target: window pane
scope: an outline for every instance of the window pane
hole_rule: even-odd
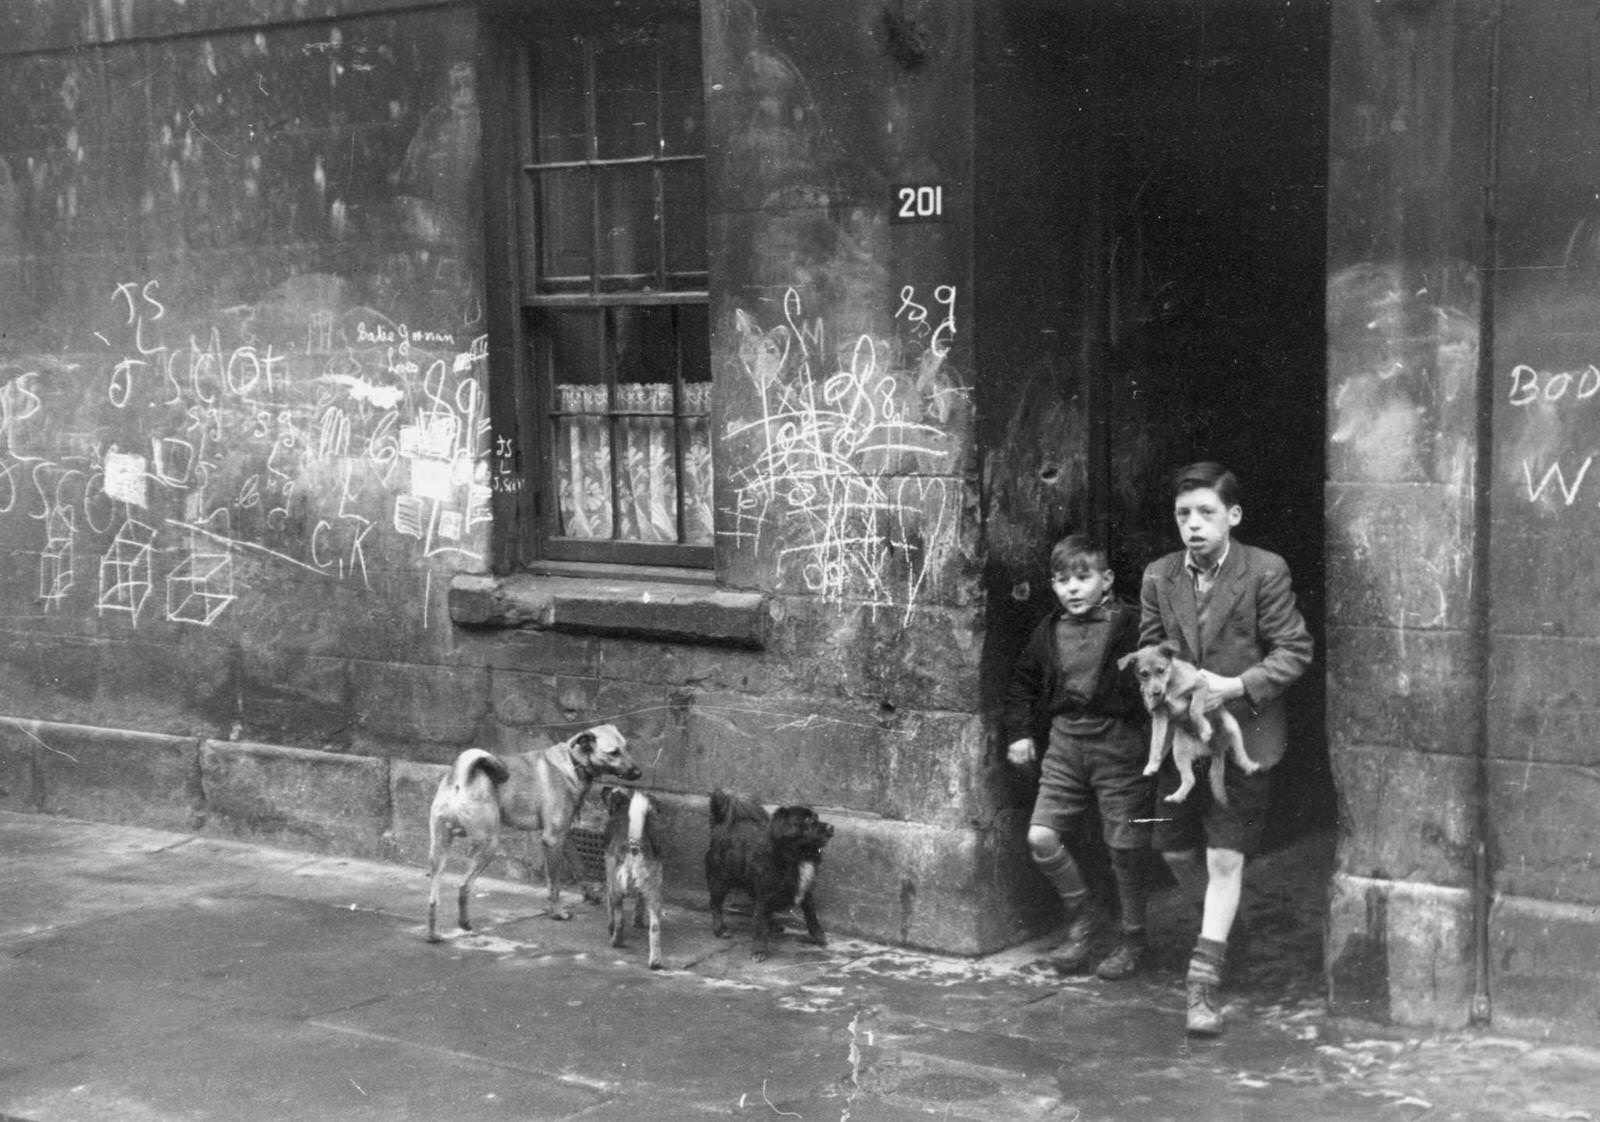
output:
[[[656,51],[654,42],[631,39],[623,42],[602,45],[595,53],[596,82],[595,99],[598,159],[613,159],[653,155],[659,150],[658,135],[656,85]]]
[[[635,306],[613,308],[614,339],[618,383],[636,382],[665,383],[670,388],[676,377],[676,353],[673,309],[669,307]],[[673,402],[670,395],[657,411],[672,412]]]
[[[685,540],[693,545],[711,545],[714,537],[712,455],[710,419],[712,387],[709,348],[708,309],[702,305],[687,305],[676,308],[677,342],[681,374],[683,380],[680,431],[682,445],[684,526]]]
[[[627,416],[618,421],[622,452],[622,471],[619,490],[620,514],[619,535],[625,539],[652,542],[677,542],[677,485],[674,440],[674,425],[670,414],[657,417]],[[641,388],[671,390],[670,384],[657,384]]]
[[[549,354],[548,370],[554,386],[553,403],[555,415],[553,452],[560,536],[583,538],[611,538],[613,531],[609,393],[601,363],[601,315],[596,312],[562,312],[543,317],[536,326],[543,334]]]
[[[714,538],[712,464],[709,417],[703,415],[684,418],[680,425],[684,445],[683,452],[684,492],[683,498],[685,539],[689,545],[711,545]],[[690,386],[710,388],[710,383],[694,383]]]
[[[709,348],[709,319],[707,306],[702,305],[686,305],[676,308],[678,344],[684,383],[703,385],[700,404],[697,408],[692,400],[685,403],[684,412],[709,412],[711,374]]]
[[[696,162],[665,165],[663,169],[664,185],[664,213],[666,269],[669,274],[681,276],[688,275],[698,280],[706,271],[704,164]]]
[[[599,275],[621,282],[608,287],[636,288],[654,282],[658,271],[659,255],[656,223],[655,172],[647,166],[605,168],[601,171],[599,223],[601,233]]]
[[[612,310],[617,386],[618,431],[622,454],[620,483],[619,535],[625,539],[655,542],[674,542],[678,540],[675,428],[672,418],[675,403],[676,351],[671,307],[620,307]]]
[[[590,187],[590,173],[586,168],[537,172],[539,201],[541,253],[540,258],[540,288],[561,287],[564,280],[569,287],[574,280],[586,280],[591,272],[592,198]]]
[[[699,154],[703,152],[703,92],[701,86],[701,49],[696,29],[688,27],[672,26],[663,30],[661,71],[662,77],[662,150],[665,155]]]
[[[586,118],[583,73],[583,40],[574,36],[560,36],[537,43],[532,80],[536,104],[535,159],[540,162],[580,160],[588,156],[588,127]]]

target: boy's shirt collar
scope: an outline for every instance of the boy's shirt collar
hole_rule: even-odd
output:
[[[1228,557],[1231,547],[1231,537],[1214,565],[1203,567],[1197,563],[1191,553],[1185,551],[1185,568],[1198,588],[1202,591],[1215,581]]]

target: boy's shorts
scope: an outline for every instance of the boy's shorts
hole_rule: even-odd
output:
[[[1069,836],[1077,823],[1089,808],[1098,805],[1106,844],[1113,849],[1140,849],[1150,845],[1151,827],[1147,820],[1152,817],[1153,782],[1141,773],[1147,756],[1140,727],[1119,720],[1105,733],[1088,736],[1066,732],[1053,722],[1048,747],[1042,762],[1039,789],[1030,822]]]
[[[1182,803],[1165,802],[1165,797],[1177,789],[1181,779],[1170,754],[1156,776],[1158,796],[1153,845],[1160,852],[1182,852],[1205,848],[1234,850],[1250,857],[1258,852],[1271,797],[1270,772],[1246,773],[1228,760],[1224,774],[1224,785],[1229,799],[1226,807],[1217,804],[1211,791],[1209,777],[1210,760],[1196,766],[1196,783]]]

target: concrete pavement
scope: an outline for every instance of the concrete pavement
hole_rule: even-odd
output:
[[[1036,944],[975,961],[917,954],[839,937],[824,949],[780,936],[766,964],[748,958],[747,917],[735,916],[733,940],[712,939],[704,911],[668,908],[663,973],[645,969],[642,931],[619,951],[606,945],[603,908],[580,904],[570,923],[545,918],[540,887],[488,881],[473,905],[480,930],[431,946],[421,939],[427,878],[418,869],[42,815],[0,813],[0,1118],[30,1120],[695,1119],[725,1116],[867,1122],[933,1118],[962,1120],[1459,1119],[1600,1119],[1600,1052],[1479,1035],[1418,1036],[1328,1018],[1321,1002],[1317,957],[1329,839],[1314,838],[1253,864],[1247,878],[1252,932],[1250,961],[1230,988],[1230,1030],[1217,1042],[1188,1041],[1182,1032],[1181,963],[1191,933],[1174,902],[1157,900],[1155,963],[1142,977],[1121,984],[1058,977],[1029,965],[1044,949]]]

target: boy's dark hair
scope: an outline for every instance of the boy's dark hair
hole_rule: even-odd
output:
[[[1232,471],[1215,462],[1198,462],[1181,467],[1173,476],[1173,497],[1195,489],[1208,488],[1215,490],[1226,507],[1240,505],[1241,486],[1238,479]]]
[[[1053,546],[1050,558],[1050,571],[1052,575],[1060,573],[1071,574],[1083,571],[1104,571],[1110,568],[1108,550],[1101,543],[1086,533],[1074,533],[1063,538]]]

